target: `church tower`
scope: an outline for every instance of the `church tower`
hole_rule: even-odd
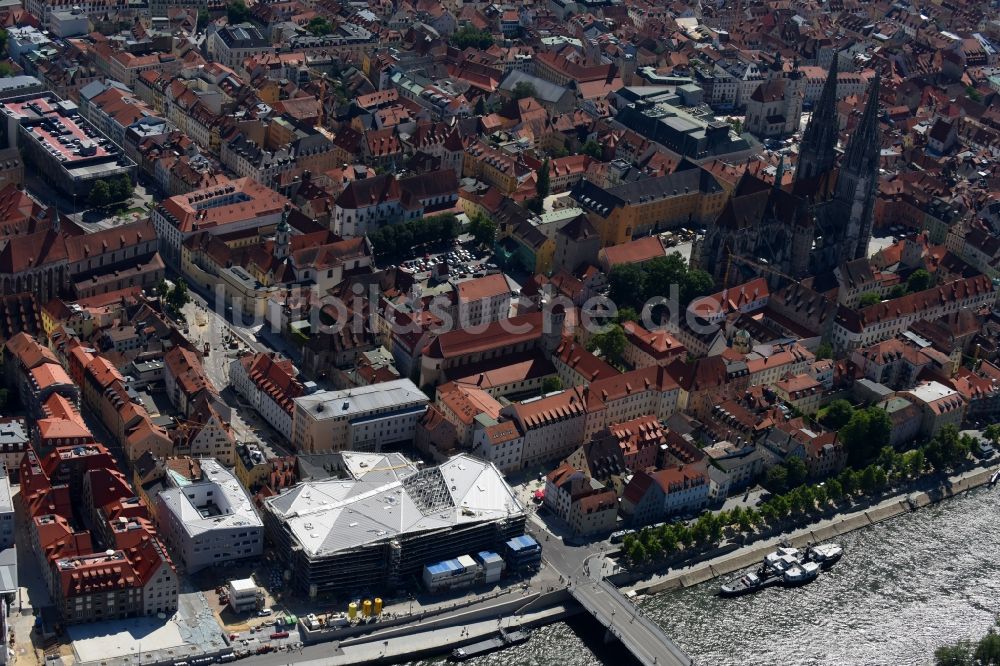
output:
[[[274,256],[279,262],[284,260],[289,256],[290,250],[290,227],[287,222],[290,211],[290,205],[286,204],[282,213],[281,220],[277,226],[276,231],[274,249]]]
[[[838,57],[835,53],[820,97],[804,133],[800,148],[798,162],[795,175],[797,181],[803,181],[831,171],[834,167],[836,154],[835,150],[838,134],[837,103]]]
[[[842,261],[866,257],[868,245],[871,237],[880,164],[880,130],[878,113],[879,103],[880,80],[877,72],[869,87],[869,96],[862,117],[851,138],[841,161],[834,198],[837,202],[850,207],[841,256]]]

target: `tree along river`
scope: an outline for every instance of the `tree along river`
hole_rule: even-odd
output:
[[[978,638],[988,630],[1000,611],[1000,489],[982,488],[862,530],[844,535],[839,540],[846,552],[842,560],[805,587],[792,589],[774,587],[737,599],[721,599],[715,595],[721,579],[690,588],[641,598],[639,604],[700,666],[797,665],[912,665],[932,663],[935,647],[964,638]],[[634,663],[619,646],[602,644],[600,626],[587,616],[535,630],[530,640],[522,645],[465,662],[474,665],[513,665],[566,666]],[[421,666],[441,661],[416,662]]]

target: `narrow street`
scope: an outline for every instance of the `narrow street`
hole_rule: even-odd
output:
[[[190,288],[191,301],[181,309],[187,321],[186,337],[200,349],[207,352],[203,358],[203,366],[209,379],[219,392],[224,401],[233,409],[230,423],[239,442],[257,443],[268,458],[290,455],[288,444],[266,422],[231,386],[229,376],[231,364],[238,358],[240,353],[251,349],[257,351],[268,351],[267,347],[257,341],[251,329],[235,327],[216,311],[207,307],[204,298]],[[234,349],[231,345],[234,339],[238,341],[238,348]]]

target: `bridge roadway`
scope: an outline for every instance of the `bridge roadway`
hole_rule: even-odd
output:
[[[580,577],[569,586],[570,594],[617,639],[645,666],[693,666],[693,661],[654,623],[641,613],[639,609],[612,584],[602,577],[598,578]]]

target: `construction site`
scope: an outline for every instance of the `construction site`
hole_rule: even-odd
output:
[[[310,597],[346,598],[352,595],[391,596],[399,589],[419,587],[423,566],[470,553],[501,549],[506,542],[525,533],[525,510],[506,481],[493,465],[462,454],[440,466],[421,468],[398,453],[374,454],[343,452],[329,471],[338,477],[304,483],[280,495],[265,500],[262,513],[266,532],[291,575],[291,586]]]

